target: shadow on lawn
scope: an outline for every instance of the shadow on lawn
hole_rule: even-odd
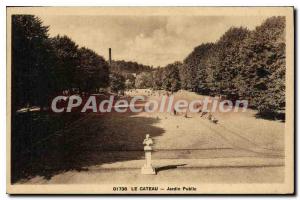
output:
[[[162,171],[168,170],[175,169],[182,166],[185,166],[187,164],[179,164],[175,165],[169,165],[161,167],[156,168],[156,173],[158,173]]]
[[[285,122],[285,113],[258,113],[254,116],[259,119],[264,119],[268,120],[275,121]]]
[[[150,134],[152,138],[161,135],[165,130],[152,126],[160,120],[158,119],[134,116],[133,113],[110,113],[103,115],[91,113],[89,118],[82,121],[69,129],[61,131],[46,141],[31,148],[31,152],[27,153],[16,153],[12,152],[12,182],[14,183],[19,180],[33,177],[38,175],[49,179],[53,176],[64,171],[75,170],[86,170],[87,166],[100,165],[106,163],[112,163],[120,161],[143,159],[144,157],[143,145],[142,143],[146,134]]]

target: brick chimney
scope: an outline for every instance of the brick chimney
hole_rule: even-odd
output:
[[[112,62],[111,57],[111,48],[109,48],[109,64],[111,67],[111,60]]]

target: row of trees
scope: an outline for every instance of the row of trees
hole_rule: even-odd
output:
[[[42,109],[48,102],[49,98],[65,90],[70,91],[75,89],[78,91],[91,92],[103,87],[107,87],[109,83],[109,69],[108,64],[103,58],[93,51],[84,47],[80,47],[67,36],[58,36],[51,38],[48,33],[49,27],[43,25],[39,18],[32,15],[13,15],[12,19],[12,104],[14,110],[26,105],[40,105]]]
[[[137,82],[138,89],[140,87],[138,83],[141,78],[147,80],[147,78],[143,76],[150,73],[154,70],[152,66],[144,65],[136,62],[120,60],[113,60],[110,65],[111,77],[114,81],[111,81],[111,87],[114,92],[126,89],[131,89],[136,87],[136,80]]]
[[[148,71],[149,72],[153,70],[153,67],[151,66],[141,64],[136,62],[120,60],[112,60],[110,68],[112,72],[113,72],[125,75],[126,74],[135,73],[133,74],[138,74],[142,72]]]
[[[141,73],[136,77],[135,82],[135,88],[152,88],[156,90],[164,89],[165,90],[169,91],[174,92],[178,91],[181,87],[179,68],[182,64],[183,63],[177,62],[170,64],[162,68],[159,67],[149,72],[145,72]]]
[[[48,98],[65,90],[71,91],[74,89],[86,92],[93,92],[109,86],[114,93],[127,88],[145,88],[162,89],[173,92],[182,88],[211,96],[218,95],[224,95],[231,100],[246,99],[252,107],[256,108],[263,114],[268,114],[284,110],[285,106],[285,17],[272,17],[266,20],[263,24],[252,31],[242,27],[229,29],[216,43],[210,43],[202,44],[194,49],[182,62],[176,62],[163,67],[154,68],[134,62],[118,61],[113,61],[110,69],[104,58],[88,48],[80,47],[67,36],[57,36],[51,39],[48,34],[49,27],[43,25],[40,19],[31,15],[13,15],[12,20],[12,83],[13,107],[17,108],[28,104],[44,106],[48,102]]]
[[[152,71],[140,73],[136,78],[135,83],[135,88],[143,88],[164,89],[173,92],[179,90],[180,88],[212,96],[219,95],[224,95],[229,99],[234,101],[238,99],[248,100],[250,106],[259,110],[260,115],[273,115],[276,113],[284,111],[285,105],[285,17],[272,17],[267,19],[264,23],[252,31],[242,27],[235,28],[231,28],[215,43],[210,43],[202,44],[194,49],[184,60],[183,63],[177,62],[170,64],[163,68],[156,68]]]
[[[222,94],[233,100],[240,99],[246,99],[252,107],[257,108],[261,114],[271,114],[285,110],[285,68],[286,64],[285,59],[285,17],[272,17],[267,19],[264,23],[252,31],[242,27],[238,28],[231,28],[215,43],[203,44],[195,48],[193,52],[185,59],[180,69],[181,80],[182,88],[210,95],[217,95]]]

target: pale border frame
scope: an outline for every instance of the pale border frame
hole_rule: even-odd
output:
[[[11,39],[10,35],[11,25],[11,14],[31,14],[79,15],[191,15],[214,16],[256,16],[260,15],[267,16],[286,16],[286,112],[285,135],[285,182],[281,184],[216,184],[214,183],[210,184],[202,183],[197,185],[200,190],[196,194],[264,194],[290,194],[294,192],[294,94],[294,11],[293,7],[7,7],[7,91],[6,95],[7,103],[7,114],[6,112],[7,122],[6,160],[7,174],[7,193],[14,194],[125,194],[121,192],[113,192],[112,187],[116,185],[108,184],[103,185],[101,184],[76,184],[72,185],[68,184],[50,185],[12,185],[10,178],[10,142],[11,137],[10,133],[11,127],[11,98],[10,94],[11,78]],[[171,194],[167,191],[161,192],[135,192],[135,194]],[[182,186],[190,183],[181,184],[168,184],[168,186]],[[195,194],[195,192],[184,192],[184,194]],[[155,184],[155,186],[161,186],[164,184]],[[133,194],[133,192],[127,192],[126,194]],[[177,192],[177,194],[182,194],[182,192]],[[125,185],[129,187],[132,185]]]

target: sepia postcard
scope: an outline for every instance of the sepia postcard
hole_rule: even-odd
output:
[[[12,194],[294,194],[294,7],[7,7],[7,193]]]

